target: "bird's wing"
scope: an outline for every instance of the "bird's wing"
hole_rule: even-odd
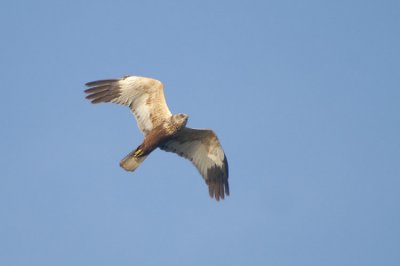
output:
[[[221,198],[224,199],[225,194],[229,196],[229,191],[228,176],[229,176],[227,159],[220,143],[216,135],[212,130],[184,128],[171,140],[162,145],[160,148],[168,152],[173,152],[191,161],[196,167],[208,185],[210,197],[215,197],[217,201]]]
[[[89,89],[85,90],[88,99],[93,103],[110,102],[129,106],[135,117],[139,128],[145,135],[154,128],[160,125],[171,116],[171,113],[166,102],[163,91],[163,84],[159,81],[151,78],[132,76],[128,76],[118,79],[101,80],[90,82],[85,84]]]

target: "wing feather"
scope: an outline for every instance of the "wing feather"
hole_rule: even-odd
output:
[[[111,79],[89,82],[84,85],[90,88],[84,91],[88,94],[86,98],[95,104],[97,103],[110,102],[119,104],[129,106],[136,119],[139,128],[145,135],[154,128],[160,125],[171,116],[171,113],[166,102],[163,90],[163,84],[159,81],[151,78],[132,76],[127,76],[120,79]]]
[[[208,185],[210,197],[214,197],[218,200],[226,195],[229,195],[229,188],[228,177],[229,175],[227,158],[216,135],[212,130],[185,128],[173,138],[161,146],[160,148],[168,152],[173,152],[191,161],[195,166],[203,177],[207,185]]]

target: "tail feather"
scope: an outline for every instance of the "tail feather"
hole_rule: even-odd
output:
[[[135,171],[140,165],[147,157],[147,155],[142,156],[138,157],[135,157],[134,154],[136,150],[134,150],[125,157],[120,161],[120,166],[127,171]]]

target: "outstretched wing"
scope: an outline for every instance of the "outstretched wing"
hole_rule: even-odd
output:
[[[168,152],[173,152],[191,161],[196,167],[208,185],[210,197],[215,197],[217,201],[221,198],[224,199],[225,194],[229,196],[228,171],[228,162],[221,145],[216,135],[212,130],[184,128],[171,140],[162,145],[160,148]]]
[[[90,88],[84,91],[89,95],[85,97],[95,104],[105,102],[110,102],[129,106],[135,117],[139,128],[145,135],[154,128],[160,125],[172,115],[166,103],[163,91],[163,84],[159,81],[151,78],[132,76],[127,76],[120,79],[99,80],[84,84]]]

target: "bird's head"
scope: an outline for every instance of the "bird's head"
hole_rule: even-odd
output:
[[[188,119],[188,115],[180,113],[178,114],[176,114],[172,116],[173,123],[179,127],[177,128],[182,128],[186,126]]]

